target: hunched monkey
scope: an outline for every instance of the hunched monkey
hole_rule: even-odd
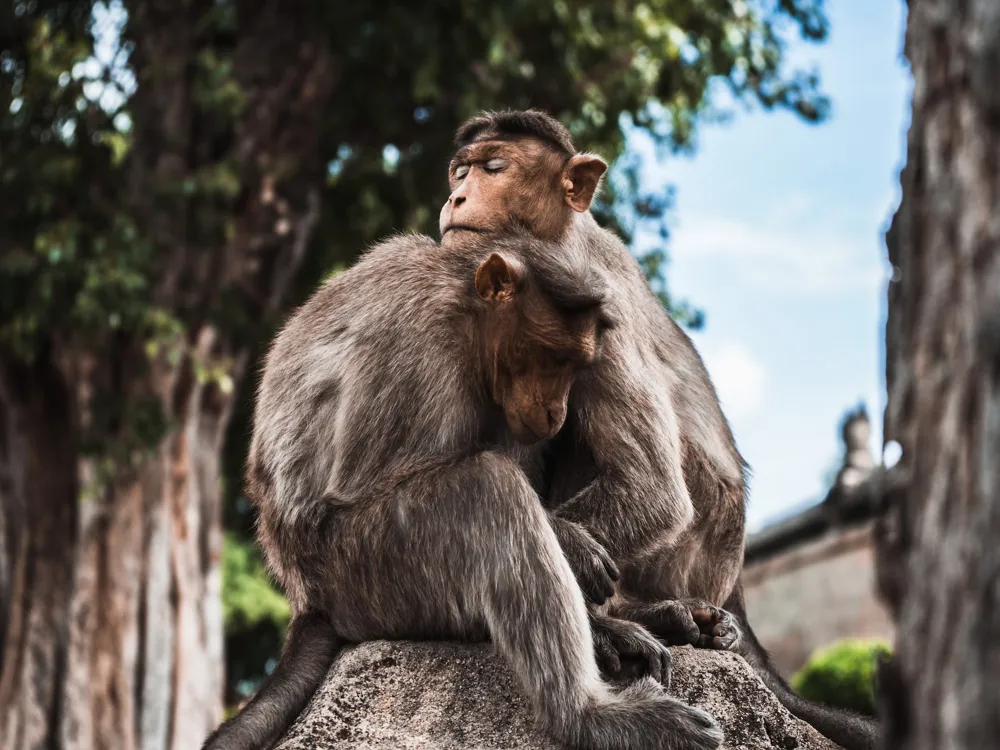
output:
[[[547,730],[573,747],[595,749],[658,748],[682,750],[719,747],[723,736],[711,717],[668,696],[653,675],[615,691],[600,679],[589,623],[616,644],[638,638],[637,650],[665,661],[667,650],[639,626],[589,612],[558,540],[574,538],[572,521],[550,521],[532,484],[545,442],[562,428],[573,378],[598,362],[609,320],[603,309],[603,280],[582,257],[530,238],[470,237],[445,247],[423,236],[398,237],[375,247],[350,269],[325,284],[287,323],[270,348],[258,392],[248,466],[248,491],[258,510],[258,537],[268,563],[289,598],[294,616],[276,671],[245,708],[208,738],[205,748],[227,750],[269,747],[304,708],[343,643],[377,639],[490,638],[512,667]]]
[[[540,110],[485,112],[464,123],[456,132],[457,151],[448,168],[452,193],[440,212],[441,244],[462,243],[468,235],[499,235],[515,226],[557,243],[568,252],[585,254],[606,271],[610,286],[604,307],[620,323],[605,339],[601,360],[578,377],[571,396],[566,426],[554,442],[540,488],[556,516],[581,524],[607,550],[620,572],[621,580],[602,579],[596,565],[573,570],[579,579],[596,578],[590,590],[617,591],[604,607],[605,612],[640,623],[669,642],[735,650],[743,656],[790,711],[850,750],[868,750],[877,746],[878,725],[868,718],[809,702],[796,695],[777,671],[747,622],[740,576],[745,545],[746,465],[739,453],[708,374],[690,339],[662,308],[629,251],[616,236],[598,226],[588,210],[607,166],[597,155],[577,153],[568,130]]]

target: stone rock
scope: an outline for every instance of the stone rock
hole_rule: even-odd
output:
[[[333,665],[323,685],[275,750],[339,750],[347,747],[362,750],[402,750],[412,748],[432,750],[563,750],[560,746],[533,726],[533,712],[520,692],[512,672],[488,644],[401,642],[378,641],[347,648]],[[707,651],[672,647],[672,694],[713,714],[725,731],[725,750],[838,750],[836,746],[787,712],[740,657],[726,652]]]

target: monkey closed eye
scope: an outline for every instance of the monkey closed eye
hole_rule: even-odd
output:
[[[507,160],[496,158],[488,161],[483,168],[488,173],[494,174],[503,170],[507,165]]]

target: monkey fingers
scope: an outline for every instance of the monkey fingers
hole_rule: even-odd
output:
[[[644,676],[650,676],[665,687],[669,687],[670,677],[670,654],[665,645],[639,624],[619,619],[591,610],[589,614],[596,656],[600,667],[606,676],[623,681],[633,681]]]
[[[606,550],[582,526],[554,515],[549,514],[550,522],[565,556],[587,600],[594,604],[602,604],[613,595],[619,576],[618,568]]]

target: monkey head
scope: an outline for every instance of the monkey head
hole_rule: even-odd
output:
[[[568,132],[559,122],[541,112],[517,112],[487,113],[467,121],[459,130],[457,140],[460,145],[449,166],[449,182],[452,192],[441,210],[439,224],[443,244],[447,245],[466,233],[495,234],[516,226],[543,240],[558,240],[569,227],[574,213],[588,210],[608,164],[595,155],[576,153]]]
[[[526,444],[553,437],[562,427],[566,417],[569,393],[575,377],[580,370],[593,364],[599,355],[603,332],[611,327],[611,322],[603,310],[603,292],[591,276],[583,279],[566,274],[550,256],[548,273],[539,273],[511,254],[494,252],[477,268],[474,287],[487,308],[482,320],[483,365],[491,397],[503,410],[508,428],[517,441]]]

